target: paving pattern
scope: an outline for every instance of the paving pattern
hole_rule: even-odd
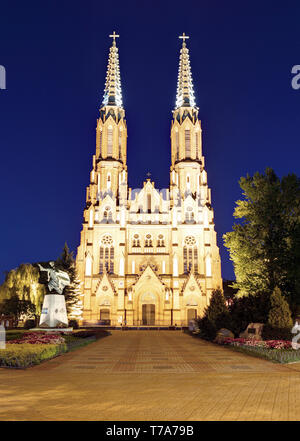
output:
[[[300,420],[300,363],[280,365],[239,353],[192,337],[179,331],[113,331],[112,335],[87,346],[44,363],[39,366],[25,370],[0,369],[0,420],[104,420],[111,421],[144,420],[186,421],[195,420]]]
[[[247,364],[248,358],[239,353],[234,353],[227,349],[216,347],[198,339],[186,335],[182,338],[182,334],[174,331],[169,332],[165,331],[123,331],[123,339],[122,346],[114,347],[110,338],[103,340],[98,354],[87,355],[78,353],[76,357],[55,368],[59,370],[74,369],[79,370],[94,369],[103,373],[152,373],[159,370],[170,373],[222,372],[244,371],[253,372],[276,372],[283,367],[255,358],[255,363]],[[117,332],[122,334],[121,330]]]

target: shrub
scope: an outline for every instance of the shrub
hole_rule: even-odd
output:
[[[79,329],[79,325],[77,320],[75,319],[71,319],[69,322],[69,327],[72,327],[74,329]]]
[[[204,316],[204,317],[198,320],[199,331],[198,336],[206,340],[208,340],[213,341],[215,338],[217,334],[217,330],[215,326],[212,322],[207,316]]]
[[[22,338],[23,334],[23,332],[21,331],[14,331],[12,332],[6,332],[6,341],[9,341],[18,339]]]
[[[265,340],[282,340],[291,341],[294,335],[291,332],[291,328],[274,328],[267,324],[263,326],[262,335],[262,339]]]
[[[211,297],[209,306],[205,310],[204,314],[213,324],[217,325],[217,322],[228,315],[228,309],[226,305],[225,298],[221,290],[217,289],[212,292],[212,296]],[[224,327],[226,326],[222,326],[220,327]]]
[[[35,327],[35,320],[33,319],[27,319],[24,324],[24,329],[30,329]]]
[[[270,298],[271,306],[268,316],[268,324],[274,328],[291,328],[293,325],[290,308],[287,302],[282,295],[281,290],[276,286]]]
[[[61,344],[57,345],[53,344],[46,345],[16,344],[9,344],[7,348],[0,351],[0,366],[9,367],[20,368],[24,368],[38,364],[45,360],[52,358],[58,355],[67,351],[67,344]]]
[[[94,336],[98,339],[99,338],[110,335],[110,332],[100,329],[90,329],[88,330],[81,330],[73,332],[72,336],[73,335],[75,337],[84,338]]]
[[[235,298],[233,303],[230,307],[231,325],[231,329],[235,334],[237,336],[246,329],[249,323],[266,323],[268,318],[268,314],[270,309],[270,298],[269,294],[265,293],[257,293],[259,294],[250,295],[242,297]]]

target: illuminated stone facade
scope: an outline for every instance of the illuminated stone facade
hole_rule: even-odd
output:
[[[114,37],[110,50],[104,97],[96,130],[96,153],[93,157],[93,164],[87,191],[83,227],[77,255],[77,266],[84,296],[83,320],[85,324],[105,324],[117,325],[122,322],[130,326],[145,325],[186,325],[190,319],[201,315],[208,304],[212,290],[222,286],[219,250],[217,246],[210,190],[208,186],[202,151],[201,125],[194,97],[188,50],[184,35],[180,56],[177,95],[171,130],[171,157],[170,188],[159,191],[148,178],[141,189],[132,190],[128,188],[126,159],[127,141],[127,131],[121,91],[118,52]]]

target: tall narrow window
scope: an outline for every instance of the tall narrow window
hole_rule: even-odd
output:
[[[191,130],[187,129],[185,131],[185,147],[186,157],[189,158],[191,157],[191,148],[190,131]]]
[[[187,254],[187,248],[185,245],[183,248],[183,255],[184,269],[184,273],[187,273],[188,266],[186,265],[188,265]]]
[[[195,133],[195,137],[196,153],[196,159],[199,159],[199,133],[197,132]]]
[[[102,156],[102,129],[100,129],[99,144],[99,152],[100,150],[99,154],[101,158]]]
[[[133,238],[132,245],[134,247],[140,247],[140,239],[138,234],[135,234]]]
[[[184,241],[183,253],[184,273],[188,273],[193,268],[195,272],[198,272],[198,251],[196,245],[196,240],[194,236],[186,236],[185,240]]]
[[[189,191],[190,188],[190,177],[191,176],[187,175],[186,180],[186,186]]]
[[[151,194],[147,194],[147,207],[148,213],[151,213]]]
[[[113,130],[111,126],[109,126],[108,129],[107,149],[107,156],[109,156],[111,157],[113,153]]]
[[[145,240],[145,247],[152,247],[153,245],[152,241],[152,237],[151,234],[147,234]]]
[[[108,189],[111,188],[111,175],[112,174],[108,173],[107,178],[107,187]]]
[[[159,234],[157,241],[157,247],[164,247],[165,245],[164,236],[161,234]]]
[[[122,159],[122,131],[120,128],[119,133],[119,159]]]
[[[176,155],[176,160],[179,160],[179,134],[177,130],[175,133],[175,139]]]
[[[99,262],[99,273],[103,273],[105,269],[108,273],[114,273],[114,252],[113,241],[112,237],[108,234],[106,234],[102,237],[100,245]]]

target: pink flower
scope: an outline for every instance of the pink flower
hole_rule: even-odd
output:
[[[24,343],[35,344],[60,344],[65,342],[64,338],[59,334],[47,334],[44,332],[35,333],[31,332],[32,333],[28,332],[24,333],[20,339],[7,341],[9,342],[6,343],[15,344],[20,344]]]

